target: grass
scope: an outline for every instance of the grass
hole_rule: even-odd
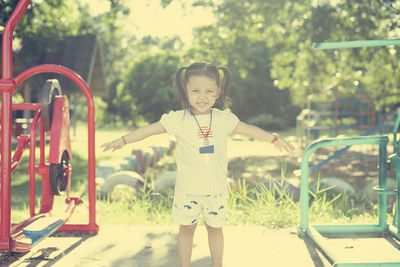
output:
[[[257,187],[250,187],[243,179],[239,184],[238,190],[229,190],[228,205],[228,225],[254,225],[265,226],[271,228],[278,228],[292,226],[298,224],[300,220],[300,204],[296,202],[283,190],[268,190],[265,185],[261,184]],[[156,194],[151,190],[144,190],[142,197],[138,197],[123,201],[112,201],[108,198],[97,202],[97,213],[98,223],[104,225],[127,224],[151,224],[168,225],[173,224],[170,218],[170,214],[173,196],[170,194],[166,195]],[[327,223],[365,223],[376,222],[377,218],[376,207],[372,207],[373,213],[359,207],[364,205],[351,200],[344,195],[339,194],[334,197],[329,197],[329,190],[325,189],[313,194],[313,201],[310,206],[310,222]]]
[[[231,225],[258,225],[267,226],[272,228],[276,228],[294,225],[299,221],[299,207],[298,203],[294,202],[291,197],[282,190],[268,190],[265,185],[261,184],[255,188],[248,188],[248,185],[243,180],[239,184],[239,191],[230,191],[228,201],[229,213],[229,221]]]
[[[300,204],[294,201],[284,190],[269,190],[263,183],[255,186],[249,184],[241,177],[234,177],[238,182],[238,188],[234,190],[229,190],[228,205],[229,210],[228,217],[228,225],[259,225],[274,228],[292,226],[300,223]],[[133,196],[128,190],[120,200],[98,199],[96,203],[98,225],[151,224],[169,225],[173,223],[170,218],[172,202],[172,193],[165,195],[154,193],[153,189],[147,190],[145,186],[140,197]],[[343,194],[330,196],[330,188],[316,191],[312,196],[313,200],[310,205],[310,222],[327,223],[368,223],[377,221],[377,209],[376,205],[352,199]],[[72,140],[73,158],[71,164],[73,169],[72,196],[81,196],[84,201],[82,207],[78,208],[71,219],[71,223],[87,223],[88,212],[86,191],[87,169],[87,132],[84,126],[80,125],[77,129],[78,133]],[[18,169],[13,175],[12,186],[13,193],[12,206],[12,218],[14,222],[22,220],[28,216],[28,177],[26,173],[27,163],[27,156],[25,156]],[[162,135],[143,141],[123,150],[112,153],[102,153],[100,144],[118,137],[122,134],[128,132],[128,129],[116,129],[110,130],[98,129],[96,133],[96,157],[98,161],[104,159],[117,159],[129,155],[133,148],[142,148],[158,142],[168,141],[166,135]],[[154,175],[166,171],[174,166],[174,158],[170,156],[162,160],[157,167],[149,171],[145,177],[148,184],[153,184]],[[57,197],[53,208],[55,212],[62,212],[65,206],[63,197]],[[37,177],[37,201],[40,202],[40,193],[41,189],[40,179]],[[285,167],[281,168],[281,176],[276,178],[285,180]],[[231,169],[236,167],[230,165]]]

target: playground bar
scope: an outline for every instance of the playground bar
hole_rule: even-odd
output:
[[[335,263],[338,258],[335,252],[334,254],[333,248],[332,250],[327,243],[326,239],[315,229],[312,226],[308,228],[307,233],[310,238],[316,243],[320,245],[320,246],[324,248],[324,253]]]
[[[389,140],[387,136],[362,136],[360,137],[355,137],[338,139],[334,138],[315,141],[307,147],[303,154],[301,165],[301,189],[300,193],[301,213],[301,221],[299,227],[299,233],[301,234],[307,232],[309,221],[308,217],[309,213],[309,161],[312,153],[318,149],[323,147],[342,146],[346,146],[370,144],[379,144],[380,152],[384,152],[384,155],[379,156],[379,170],[381,176],[386,170],[386,146]],[[379,224],[384,226],[386,218],[384,212],[386,209],[386,198],[380,196],[380,200],[379,207],[380,205]],[[380,185],[381,186],[387,186],[385,185]]]
[[[344,234],[349,233],[353,234],[372,233],[377,233],[381,232],[386,229],[384,225],[369,224],[349,225],[331,225],[327,224],[325,225],[312,225],[312,227],[320,233],[325,234],[338,234],[336,233]]]
[[[71,70],[62,66],[58,65],[44,64],[46,65],[39,65],[31,68],[23,72],[16,77],[16,83],[19,85],[28,78],[36,74],[48,72],[61,74],[71,79],[80,87],[86,98],[88,106],[88,113],[87,117],[88,123],[88,184],[89,218],[89,226],[81,225],[75,225],[78,227],[67,227],[64,225],[59,229],[62,231],[80,231],[90,229],[90,232],[98,232],[99,227],[96,223],[96,213],[95,206],[96,202],[95,173],[95,116],[93,96],[90,90],[82,78],[77,74]]]
[[[12,40],[14,29],[28,6],[30,1],[19,1],[16,7],[7,22],[3,31],[2,48],[2,78],[0,81],[0,90],[2,94],[1,121],[1,202],[0,206],[1,210],[0,223],[0,250],[8,250],[10,246],[11,206],[11,135],[8,133],[12,126],[12,113],[10,112],[12,107],[12,95],[16,88],[16,84],[12,77]]]
[[[394,125],[393,132],[393,153],[397,153],[398,147],[397,132],[399,128],[400,124],[400,110],[397,114],[397,117]]]
[[[386,39],[384,40],[367,40],[353,41],[337,42],[315,43],[312,44],[312,48],[315,49],[337,49],[348,48],[369,47],[379,46],[396,45],[400,45],[400,39]]]
[[[378,164],[378,186],[381,190],[382,191],[388,191],[387,188],[387,145],[388,141],[384,144],[380,143],[379,147]],[[382,193],[378,193],[378,198],[379,210],[378,214],[379,218],[379,225],[387,227],[386,217],[387,203],[387,199],[386,195]],[[388,140],[388,137],[386,136],[387,140]]]
[[[20,103],[16,104],[12,104],[12,109],[15,110],[39,110],[40,108],[40,104],[32,103]]]
[[[36,164],[35,153],[30,153],[29,158],[28,168],[29,178],[29,186],[30,188],[29,193],[30,215],[33,216],[35,215],[35,207],[36,183],[35,185]],[[40,113],[36,112],[31,125],[30,134],[30,151],[35,151],[36,137],[36,131],[39,119]],[[42,143],[42,138],[41,141]]]

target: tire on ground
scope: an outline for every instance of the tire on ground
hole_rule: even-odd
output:
[[[116,186],[120,185],[124,185],[133,188],[131,189],[135,189],[136,193],[139,193],[144,184],[144,180],[142,176],[139,174],[135,172],[129,171],[123,171],[112,174],[105,179],[104,183],[101,188],[100,192],[100,196],[103,198],[111,197],[114,190]]]

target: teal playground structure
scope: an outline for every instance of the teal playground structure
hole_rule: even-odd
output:
[[[400,266],[400,230],[399,226],[400,209],[399,205],[400,189],[400,159],[399,142],[396,137],[400,123],[400,112],[398,112],[393,129],[393,152],[389,157],[387,149],[390,138],[386,135],[352,137],[348,138],[337,138],[321,139],[310,144],[303,153],[301,165],[301,177],[300,198],[301,220],[297,231],[301,237],[310,237],[324,253],[334,266],[340,267],[359,266]],[[310,157],[320,148],[345,146],[350,147],[357,145],[377,145],[379,150],[378,159],[378,185],[373,189],[378,195],[378,222],[374,224],[340,225],[331,224],[327,225],[310,225],[309,218],[309,186],[310,164]],[[331,49],[387,45],[400,45],[400,39],[393,40],[379,40],[314,44],[312,48],[321,49]],[[396,170],[396,187],[388,190],[387,170],[390,165]],[[388,196],[395,196],[393,220],[390,224],[387,221]],[[340,239],[348,242],[343,246],[337,245]],[[376,260],[371,254],[381,254]]]

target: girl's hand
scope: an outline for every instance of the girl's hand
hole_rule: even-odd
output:
[[[295,148],[291,143],[287,141],[275,134],[274,133],[276,139],[277,140],[273,141],[273,145],[280,151],[282,152],[283,151],[290,152],[294,150]]]
[[[105,147],[103,148],[103,152],[107,151],[111,149],[114,151],[121,148],[125,145],[125,143],[122,137],[119,138],[114,140],[110,142],[102,144],[101,147]]]

